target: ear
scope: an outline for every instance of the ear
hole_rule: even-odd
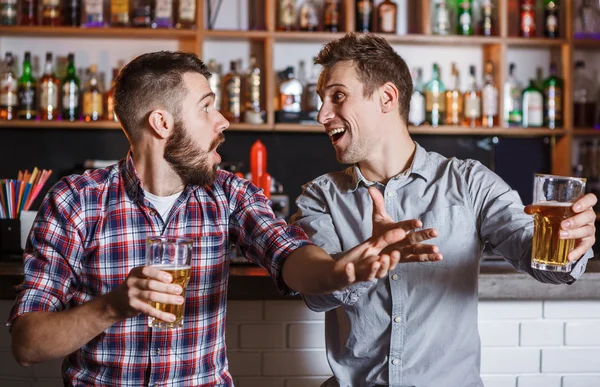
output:
[[[174,124],[174,120],[173,115],[169,112],[165,110],[160,109],[156,109],[151,112],[148,118],[149,124],[155,134],[159,137],[164,139],[168,138],[171,134]]]
[[[380,98],[381,108],[383,113],[388,113],[397,110],[399,96],[399,92],[396,86],[391,82],[387,82],[380,87]]]

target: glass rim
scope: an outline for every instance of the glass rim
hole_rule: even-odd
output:
[[[193,244],[193,239],[189,237],[162,236],[158,235],[153,235],[155,236],[150,236],[146,238],[146,242],[147,244],[154,243],[158,243],[179,244]]]
[[[588,178],[581,177],[565,176],[549,174],[536,173],[534,178],[549,178],[551,179],[562,180],[579,181],[585,183],[586,183],[587,179]]]

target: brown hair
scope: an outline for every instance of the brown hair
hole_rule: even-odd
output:
[[[147,124],[148,115],[155,109],[162,108],[170,112],[177,120],[181,113],[181,102],[188,92],[182,80],[184,74],[190,72],[200,73],[208,79],[211,75],[204,63],[194,53],[163,51],[159,51],[138,56],[126,65],[120,72],[115,82],[115,112],[127,136],[132,143],[138,140]]]
[[[356,33],[348,33],[344,37],[327,43],[318,54],[314,64],[320,64],[325,68],[330,69],[339,62],[352,61],[356,67],[359,79],[363,85],[365,97],[371,97],[375,90],[387,82],[391,82],[399,89],[399,109],[401,117],[407,124],[410,105],[410,100],[413,90],[411,74],[405,61],[394,50],[384,38],[374,34]]]

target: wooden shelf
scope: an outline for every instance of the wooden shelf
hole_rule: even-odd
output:
[[[483,36],[468,36],[450,35],[446,36],[417,34],[399,35],[381,34],[392,44],[420,44],[435,45],[458,46],[480,45],[493,44],[498,44],[502,43],[503,39],[496,36],[489,37]]]
[[[0,26],[0,36],[22,36],[45,37],[71,37],[100,38],[123,37],[141,39],[154,39],[158,38],[173,39],[195,39],[196,35],[196,31],[187,29],[163,29],[141,28],[125,28],[103,27],[94,28],[72,27],[34,26]]]
[[[292,41],[319,42],[327,42],[339,38],[343,37],[346,33],[320,32],[306,32],[298,31],[284,32],[278,31],[271,34],[276,40],[287,41]]]
[[[273,129],[272,125],[266,124],[259,124],[239,123],[231,123],[228,129],[226,130],[231,131],[256,131],[254,132],[261,131],[261,132],[268,131],[272,131]]]
[[[96,129],[117,130],[121,130],[120,124],[112,121],[97,121],[93,122],[77,121],[73,122],[65,121],[46,121],[12,120],[10,121],[0,121],[0,129],[10,129],[14,128],[25,129],[62,129],[79,130]]]
[[[554,39],[539,37],[532,38],[516,37],[508,37],[502,39],[505,43],[511,46],[516,46],[535,47],[544,48],[549,46],[553,47],[560,46],[568,42],[564,39]]]
[[[270,36],[270,33],[267,31],[251,30],[252,31],[238,30],[206,30],[203,34],[206,38],[213,39],[246,39],[255,40],[264,39]]]
[[[576,136],[600,136],[600,131],[599,129],[589,128],[574,128],[573,131],[573,135]]]
[[[532,137],[555,136],[562,136],[568,132],[564,129],[534,128],[505,128],[501,127],[485,128],[472,128],[457,126],[440,126],[436,127],[426,126],[421,126],[417,127],[410,127],[408,131],[412,134],[425,135],[453,135],[492,136],[515,137]]]
[[[323,126],[318,124],[299,124],[279,123],[274,124],[274,130],[277,132],[296,132],[317,133],[325,133]]]
[[[600,39],[586,38],[578,38],[572,40],[574,48],[583,49],[600,49]]]

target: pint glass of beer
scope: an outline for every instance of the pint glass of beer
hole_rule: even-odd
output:
[[[185,301],[186,292],[186,288],[190,278],[193,240],[190,238],[178,237],[180,238],[157,236],[152,236],[147,238],[146,243],[146,265],[151,266],[169,273],[173,279],[172,283],[180,285],[183,289],[181,295]],[[150,301],[150,305],[161,311],[173,314],[177,318],[172,322],[165,322],[149,316],[148,323],[149,326],[156,329],[169,329],[183,326],[185,303],[180,305],[172,304],[167,304]]]
[[[536,174],[534,184],[533,212],[534,222],[534,232],[532,250],[532,261],[531,265],[534,269],[561,272],[570,272],[572,264],[567,259],[567,254],[574,249],[575,239],[559,239],[560,223],[565,219],[573,215],[571,208],[573,203],[585,194],[585,187],[586,179],[551,175]]]

